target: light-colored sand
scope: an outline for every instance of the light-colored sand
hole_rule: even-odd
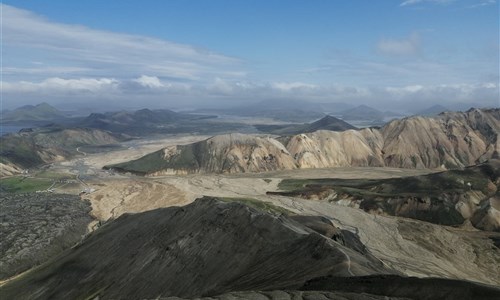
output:
[[[115,174],[102,170],[103,166],[139,158],[144,155],[171,145],[187,144],[208,138],[208,136],[181,135],[153,139],[137,140],[125,143],[127,149],[96,154],[84,153],[76,159],[54,164],[50,167],[52,171],[65,173],[80,174],[86,185],[81,184],[81,189],[90,188],[96,191],[82,197],[92,202],[93,214],[100,220],[115,218],[126,212],[139,212],[172,205],[184,205],[203,195],[229,197],[252,197],[265,196],[267,191],[276,191],[280,181],[285,178],[383,178],[416,175],[427,173],[431,170],[423,170],[367,167],[349,168],[317,169],[288,170],[258,173],[234,174],[223,175],[217,174],[174,176],[168,176],[148,178]],[[68,190],[60,189],[59,192],[75,193],[75,189]]]

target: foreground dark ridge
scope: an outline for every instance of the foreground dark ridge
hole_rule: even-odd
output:
[[[466,112],[445,113],[433,118],[411,117],[393,121],[380,128],[369,128],[339,132],[324,130],[278,138],[236,134],[230,134],[213,137],[207,140],[187,145],[169,147],[147,155],[137,160],[104,167],[121,171],[144,175],[153,175],[195,173],[231,173],[256,172],[302,168],[324,168],[354,166],[417,168],[459,168],[472,165],[500,155],[500,109],[472,109]]]
[[[279,216],[259,211],[236,202],[222,202],[212,198],[202,198],[187,206],[159,209],[133,215],[125,215],[97,230],[79,245],[63,253],[44,265],[7,284],[0,289],[0,295],[6,299],[23,299],[35,297],[39,299],[76,299],[99,296],[103,299],[141,299],[165,296],[196,297],[206,295],[214,295],[237,290],[267,290],[300,288],[306,281],[317,277],[330,275],[341,276],[354,276],[395,272],[385,269],[380,262],[368,254],[354,250],[363,248],[349,235],[345,240],[339,239],[334,230],[322,230],[327,224],[316,226],[321,233],[330,232],[339,242],[318,233],[303,225],[299,221],[314,227],[314,218],[299,218],[295,221],[284,215]]]
[[[245,291],[233,292],[211,297],[202,298],[202,300],[259,300],[263,299],[278,300],[298,300],[321,299],[344,300],[406,299],[421,300],[450,300],[487,299],[496,300],[500,295],[500,288],[451,279],[404,277],[393,275],[375,275],[373,276],[351,277],[325,277],[313,279],[305,284],[300,290],[290,291],[283,290],[271,291]],[[170,297],[163,300],[181,299],[174,297]]]
[[[429,279],[421,280],[408,279],[382,266],[381,262],[368,253],[355,234],[342,231],[336,228],[326,218],[310,216],[290,216],[259,211],[237,202],[223,202],[213,198],[204,197],[187,206],[166,208],[132,215],[127,214],[101,227],[80,244],[56,257],[51,261],[12,281],[0,288],[0,298],[5,299],[152,299],[171,297],[189,298],[214,295],[216,299],[229,299],[239,291],[242,299],[256,299],[271,292],[250,292],[255,291],[267,291],[311,299],[324,296],[328,299],[380,299],[380,295],[418,299],[434,299],[452,287],[467,296],[498,296],[499,291],[492,287],[458,281]],[[376,274],[387,274],[380,277],[360,277]],[[415,292],[417,286],[424,292]],[[311,292],[298,292],[301,290],[314,290]]]

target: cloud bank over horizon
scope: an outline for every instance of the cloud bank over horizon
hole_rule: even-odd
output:
[[[243,56],[230,55],[188,44],[174,42],[161,38],[95,29],[85,26],[55,22],[30,11],[2,4],[3,57],[2,80],[2,100],[4,108],[11,108],[26,104],[33,104],[45,101],[53,104],[96,103],[105,101],[111,105],[135,104],[163,107],[235,105],[269,99],[298,99],[315,102],[345,102],[401,109],[415,107],[417,101],[419,105],[472,103],[478,106],[499,106],[498,67],[495,72],[494,63],[498,64],[498,41],[487,49],[481,48],[484,60],[477,59],[454,64],[448,58],[441,60],[429,50],[425,31],[417,30],[397,35],[381,35],[371,43],[372,51],[361,54],[351,49],[334,52],[307,66],[297,65],[294,72],[282,77],[261,73],[254,60]],[[428,1],[409,0],[400,3],[401,9],[425,2],[448,4],[454,1]],[[485,67],[490,62],[493,66]]]

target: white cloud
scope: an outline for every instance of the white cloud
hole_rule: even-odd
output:
[[[156,38],[110,32],[79,26],[56,23],[29,12],[3,4],[3,44],[4,54],[3,83],[4,103],[14,107],[27,103],[37,103],[41,101],[80,102],[94,101],[99,104],[110,101],[122,104],[136,102],[141,104],[184,105],[184,103],[203,103],[212,99],[226,101],[246,101],[276,98],[290,98],[324,102],[333,101],[371,104],[379,101],[407,103],[444,99],[451,101],[482,101],[486,103],[498,103],[498,84],[451,84],[455,82],[477,82],[483,73],[494,74],[485,81],[495,81],[499,74],[490,60],[465,62],[459,63],[427,60],[421,55],[422,49],[419,33],[413,33],[403,39],[383,39],[376,44],[378,52],[390,56],[357,57],[344,54],[318,67],[291,75],[288,80],[273,78],[263,81],[249,79],[243,62],[235,58]],[[431,0],[409,0],[401,4],[410,5]],[[251,74],[255,79],[260,74]]]
[[[419,34],[414,32],[408,38],[402,39],[383,39],[379,41],[377,45],[377,49],[380,53],[389,55],[404,56],[412,55],[413,56],[419,54],[421,51],[421,45],[420,38]]]
[[[157,88],[164,87],[164,86],[158,77],[154,76],[149,76],[143,75],[137,79],[133,80],[134,81],[140,84],[141,86],[151,88]]]
[[[305,89],[313,89],[318,87],[316,85],[300,82],[274,82],[276,83],[272,83],[272,87],[279,90],[284,91],[289,91]]]
[[[495,0],[483,0],[478,3],[469,6],[466,8],[478,8],[482,7],[496,4],[498,2]]]
[[[418,4],[428,2],[428,3],[441,4],[447,4],[455,1],[457,0],[406,0],[401,3],[400,6],[406,6]]]
[[[234,58],[184,44],[180,44],[157,38],[98,30],[82,26],[63,24],[50,21],[31,12],[2,4],[3,18],[4,67],[9,71],[3,78],[8,80],[17,76],[30,74],[32,80],[42,80],[37,75],[47,69],[54,73],[59,70],[69,77],[73,75],[77,78],[84,76],[121,77],[125,74],[136,76],[143,74],[155,74],[161,77],[175,78],[179,80],[203,80],[217,76],[244,74],[240,69],[242,61]],[[28,67],[13,64],[17,61],[27,61],[38,62]]]
[[[490,106],[499,107],[500,105],[498,101],[500,95],[499,84],[494,83],[468,84],[462,83],[464,84],[451,84],[431,85],[427,86],[417,85],[398,87],[388,87],[384,89],[394,100],[406,102],[410,101],[412,99],[421,99],[427,101],[434,101],[437,103],[444,101],[449,103],[466,102],[476,103],[483,105],[488,102]]]
[[[390,109],[408,110],[418,106],[422,108],[436,103],[453,105],[459,103],[468,103],[472,106],[500,106],[498,102],[500,95],[499,84],[492,82],[473,84],[466,83],[433,85],[421,84],[381,87],[364,87],[344,85],[317,85],[300,82],[272,82],[232,81],[216,78],[209,84],[189,83],[161,80],[153,76],[142,76],[136,79],[128,80],[120,80],[112,78],[96,78],[65,79],[56,77],[37,82],[31,82],[3,83],[2,92],[4,96],[4,107],[18,107],[20,98],[24,104],[32,104],[39,103],[41,99],[53,103],[57,101],[63,102],[74,101],[94,102],[103,104],[116,103],[115,107],[123,104],[123,99],[134,100],[142,107],[150,105],[156,107],[160,104],[168,106],[210,105],[206,99],[217,99],[219,104],[224,103],[219,101],[239,102],[252,101],[276,98],[306,100],[314,102],[343,102],[355,104],[367,104]],[[27,99],[32,99],[30,103]]]
[[[91,78],[69,79],[65,79],[57,77],[52,77],[39,82],[35,82],[23,81],[15,83],[3,82],[2,85],[2,92],[7,93],[21,93],[25,92],[42,93],[51,93],[84,92],[94,93],[113,90],[117,88],[119,81],[112,78]]]

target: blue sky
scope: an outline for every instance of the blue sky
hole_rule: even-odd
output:
[[[401,110],[434,104],[452,105],[499,106],[499,5],[497,0],[416,0],[256,1],[173,1],[34,1],[2,1],[3,56],[2,89],[4,108],[45,101],[52,103],[107,103],[131,107],[151,106],[172,107],[231,105],[268,99],[300,99],[316,102],[348,102]]]

